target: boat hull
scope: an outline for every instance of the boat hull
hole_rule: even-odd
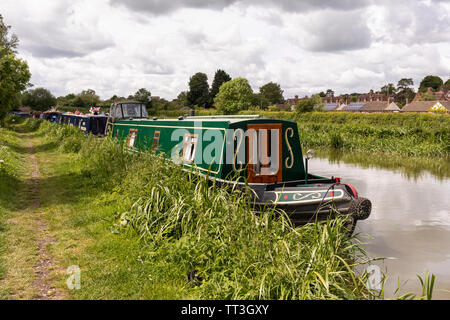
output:
[[[269,190],[271,186],[253,186],[255,210],[258,211],[265,207],[275,207],[286,212],[292,222],[297,226],[312,222],[323,221],[329,218],[333,219],[340,215],[347,215],[355,225],[358,220],[363,220],[368,218],[371,212],[371,203],[368,199],[360,197],[347,185],[338,183],[332,184],[322,184],[311,186],[306,185],[298,187],[280,187]]]

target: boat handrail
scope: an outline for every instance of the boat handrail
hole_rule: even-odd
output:
[[[249,119],[249,118],[253,119],[260,118],[260,115],[212,115],[210,116],[187,116],[183,118],[188,119],[221,119],[238,118]]]

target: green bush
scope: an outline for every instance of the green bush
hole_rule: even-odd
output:
[[[330,137],[330,146],[336,149],[339,149],[343,147],[343,140],[342,136],[338,133],[333,133]]]

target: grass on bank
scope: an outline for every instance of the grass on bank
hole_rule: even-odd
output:
[[[69,297],[79,299],[346,299],[374,299],[365,285],[366,274],[358,275],[353,268],[366,258],[356,238],[350,239],[344,235],[344,221],[340,220],[294,229],[283,216],[279,217],[268,211],[258,216],[252,213],[246,194],[220,187],[210,188],[206,180],[185,172],[170,163],[146,154],[130,154],[109,139],[101,139],[79,133],[75,128],[27,120],[26,125],[29,130],[38,130],[33,133],[41,174],[41,207],[45,211],[55,243],[49,250],[62,267],[77,265],[81,267],[81,290],[71,291]],[[188,282],[187,276],[193,270],[201,279],[201,286]],[[62,288],[66,287],[64,274],[57,284]]]
[[[17,146],[17,138],[15,134],[5,128],[0,128],[0,282],[6,276],[7,270],[6,263],[4,257],[7,251],[6,244],[6,228],[7,230],[6,220],[15,207],[12,199],[15,199],[20,183],[19,177],[21,173],[20,169],[23,159],[11,147]],[[0,299],[6,297],[7,293],[4,288],[0,286]]]

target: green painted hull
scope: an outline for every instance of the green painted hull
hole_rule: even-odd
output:
[[[181,161],[186,168],[193,167],[210,176],[220,179],[227,180],[236,176],[247,177],[247,170],[244,165],[248,160],[248,156],[245,151],[247,147],[245,139],[240,140],[239,133],[234,139],[226,134],[230,128],[236,132],[246,131],[248,125],[263,124],[282,124],[282,180],[277,182],[291,181],[304,179],[305,172],[297,125],[295,122],[269,119],[256,119],[233,121],[224,120],[220,121],[168,120],[120,120],[109,124],[109,132],[120,141],[126,141],[130,134],[130,130],[137,130],[137,134],[135,146],[136,150],[153,152],[157,154],[163,154],[170,158],[182,141],[183,131],[203,136],[202,145],[197,147],[195,157],[198,161],[194,164],[187,161]],[[227,144],[234,144],[233,151],[234,153],[239,147],[245,156],[244,161],[227,161],[227,158],[235,156],[227,153]],[[213,157],[204,157],[205,150],[209,154],[212,148],[209,142],[218,142],[213,145],[221,145],[212,152]],[[160,132],[158,147],[154,146],[154,138],[156,130]]]

